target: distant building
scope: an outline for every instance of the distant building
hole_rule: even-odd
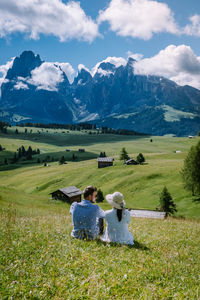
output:
[[[191,135],[187,137],[190,139],[194,138],[194,136],[191,136]]]
[[[75,202],[80,202],[81,200],[82,191],[75,186],[70,186],[65,188],[59,189],[49,194],[53,195],[52,196],[52,199],[61,200],[65,202],[71,203],[77,201]]]
[[[102,168],[110,166],[114,166],[113,165],[114,158],[110,157],[99,157],[98,159],[97,157],[98,167],[98,168]]]
[[[131,158],[131,159],[126,160],[125,163],[127,165],[136,165],[139,163],[137,161]]]
[[[85,149],[78,149],[79,152],[85,152]]]
[[[70,149],[67,149],[64,151],[69,152],[70,152]]]
[[[129,209],[131,217],[138,218],[146,218],[159,219],[163,219],[167,217],[167,216],[166,212],[155,211],[151,210],[141,209]]]

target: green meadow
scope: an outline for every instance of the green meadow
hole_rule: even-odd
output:
[[[199,259],[200,225],[200,201],[184,189],[180,174],[184,159],[191,146],[196,144],[199,138],[192,139],[171,137],[127,136],[107,134],[98,134],[94,131],[90,135],[88,131],[77,132],[72,131],[35,128],[28,128],[28,133],[24,133],[24,128],[17,127],[19,134],[15,133],[16,127],[10,127],[7,134],[0,134],[0,144],[6,149],[0,152],[0,216],[1,220],[0,243],[0,299],[200,299],[199,283],[200,265]],[[130,228],[136,241],[133,247],[102,243],[98,240],[91,242],[74,240],[69,236],[72,228],[69,212],[69,204],[51,199],[50,193],[59,188],[74,185],[81,189],[90,184],[95,185],[103,191],[104,195],[118,191],[123,192],[127,208],[140,208],[155,209],[159,204],[159,195],[166,184],[178,209],[175,217],[164,220],[136,219],[132,218]],[[17,149],[23,145],[27,149],[29,145],[34,149],[40,148],[40,154],[34,155],[32,161],[20,160],[15,164],[4,165],[5,157],[10,161]],[[138,153],[142,152],[146,159],[146,164],[125,166],[119,159],[121,147],[125,147],[130,157],[136,158]],[[98,169],[96,159],[102,151],[115,159],[113,167]],[[48,155],[55,158],[46,165],[36,162],[39,157],[41,161]],[[58,160],[64,154],[67,164],[59,165]],[[104,202],[100,205],[104,210],[111,209],[109,205]],[[80,153],[78,148],[84,148],[86,152]],[[73,153],[78,158],[72,162]],[[182,152],[175,153],[176,149]]]

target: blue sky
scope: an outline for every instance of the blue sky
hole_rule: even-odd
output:
[[[0,65],[4,64],[12,57],[20,55],[23,50],[31,50],[40,55],[43,60],[50,62],[69,62],[76,71],[79,64],[83,64],[90,69],[98,62],[109,56],[113,56],[127,58],[127,53],[138,53],[143,55],[143,58],[150,58],[157,55],[161,50],[165,49],[170,45],[178,46],[183,45],[191,47],[190,54],[188,48],[181,48],[181,55],[187,51],[189,56],[192,55],[192,66],[186,69],[194,69],[195,61],[200,63],[200,7],[199,0],[167,0],[163,1],[145,0],[82,0],[78,1],[44,0],[38,1],[44,5],[38,6],[34,6],[35,1],[31,0],[18,1],[10,0],[1,0],[0,5]],[[174,55],[179,55],[180,48],[173,49]],[[171,71],[169,78],[174,76]],[[76,29],[77,22],[79,25]]]

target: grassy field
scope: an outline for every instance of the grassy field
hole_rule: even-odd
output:
[[[199,299],[200,249],[200,203],[188,192],[183,189],[180,173],[183,164],[183,160],[191,146],[197,143],[198,138],[193,139],[166,137],[151,137],[154,141],[150,143],[150,137],[139,137],[89,134],[85,132],[62,132],[62,130],[44,130],[38,133],[36,128],[32,128],[32,133],[24,134],[24,128],[19,128],[19,134],[15,134],[15,128],[11,127],[7,135],[0,134],[0,144],[7,149],[0,152],[0,161],[13,156],[14,152],[23,145],[27,148],[30,146],[34,149],[39,148],[41,158],[50,153],[55,157],[65,154],[69,164],[61,165],[56,162],[50,162],[48,167],[36,163],[36,157],[31,161],[21,161],[17,164],[1,165],[0,180],[0,299]],[[104,195],[118,190],[124,194],[127,207],[155,209],[159,203],[159,194],[165,184],[178,208],[177,216],[185,218],[169,218],[163,221],[159,220],[131,219],[130,229],[136,241],[133,247],[102,243],[98,240],[91,242],[74,240],[69,236],[72,228],[68,203],[52,200],[49,193],[59,188],[74,185],[82,189],[90,183],[102,189]],[[135,158],[138,153],[142,152],[146,159],[146,165],[126,166],[119,160],[119,151],[125,146],[130,156]],[[115,158],[114,167],[98,169],[96,159],[101,151],[105,151],[107,155]],[[79,157],[75,162],[71,162],[71,155],[74,151]],[[108,204],[102,202],[101,207],[105,209],[110,209]],[[85,148],[86,153],[79,153],[78,148]],[[181,153],[174,153],[175,150],[181,150]],[[71,152],[66,152],[66,147]]]

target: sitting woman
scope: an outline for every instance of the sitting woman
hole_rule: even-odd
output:
[[[128,224],[130,221],[130,213],[129,211],[125,209],[125,202],[122,194],[118,192],[114,192],[116,193],[106,195],[106,199],[109,204],[114,208],[105,212],[105,218],[107,226],[107,227],[104,233],[101,237],[101,240],[107,242],[114,242],[122,244],[127,244],[132,245],[134,244],[134,240],[132,234],[129,232],[128,228]]]

